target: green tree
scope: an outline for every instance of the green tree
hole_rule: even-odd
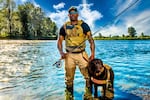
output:
[[[137,34],[135,28],[131,26],[132,27],[128,27],[128,32],[130,37],[133,37]]]
[[[125,37],[124,33],[123,35],[122,33],[122,37]]]
[[[34,36],[36,36],[38,40],[39,39],[42,37],[43,21],[44,19],[44,14],[42,10],[40,9],[42,8],[36,7],[33,9],[33,11],[30,16],[31,17],[30,21],[31,19],[30,24],[31,24],[34,31]]]
[[[109,38],[111,38],[112,37],[110,33]]]
[[[23,27],[23,33],[25,37],[25,39],[42,39],[44,37],[52,37],[56,36],[57,27],[55,23],[51,21],[53,20],[49,19],[51,18],[45,17],[44,13],[40,7],[36,7],[32,4],[29,2],[28,2],[23,5],[21,5],[17,8],[19,9],[20,17]]]
[[[102,38],[103,37],[101,33],[99,33],[99,37]]]
[[[15,4],[14,0],[0,0],[0,37],[4,36],[5,37],[10,36],[11,38],[15,38],[20,37],[24,39],[37,39],[48,38],[57,36],[57,27],[56,23],[55,23],[48,17],[46,17],[44,13],[40,7],[37,7],[32,4],[33,3],[28,2],[24,3],[26,4],[18,5],[17,9],[15,9]]]
[[[8,33],[7,20],[5,16],[4,17],[5,10],[4,9],[0,9],[0,36],[2,36],[2,37],[7,35],[9,35],[5,33]]]
[[[57,27],[55,23],[53,21],[50,26],[51,28],[51,34],[52,36],[56,35],[55,32],[56,34]]]
[[[6,0],[4,3],[4,8],[6,11],[5,15],[6,14],[7,21],[8,19],[8,25],[9,35],[12,39],[13,34],[12,33],[13,27],[12,23],[13,17],[13,12],[15,8],[15,6],[16,6],[14,1],[12,0]]]
[[[22,34],[22,30],[21,32],[22,26],[22,25],[17,11],[13,12],[13,17],[12,21],[13,31],[12,30],[14,38],[19,38]]]
[[[142,31],[141,36],[142,37],[144,37],[144,33]]]
[[[0,14],[1,19],[0,22],[2,25],[0,26],[1,28],[1,33],[9,34],[9,37],[12,37],[12,32],[13,28],[14,28],[12,24],[13,24],[12,19],[13,21],[13,12],[16,6],[15,2],[13,1],[15,0],[3,0],[5,1],[1,0],[0,3],[0,12],[1,16]]]
[[[57,32],[57,25],[53,22],[52,21],[49,17],[45,17],[43,21],[43,25],[42,29],[43,27],[42,32],[43,32],[42,36],[45,37],[49,38],[52,37],[57,37],[56,30]]]
[[[23,5],[19,5],[18,8],[18,12],[20,19],[20,20],[22,24],[22,34],[24,39],[29,39],[30,35],[29,32],[30,34],[29,27],[29,16],[30,8],[29,10],[30,6],[29,8],[30,3],[28,2]]]

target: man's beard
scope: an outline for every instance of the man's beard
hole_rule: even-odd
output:
[[[71,21],[78,21],[75,19],[71,19]]]

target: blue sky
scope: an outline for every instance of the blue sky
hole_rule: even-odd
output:
[[[98,35],[96,34],[100,33],[104,36],[108,36],[110,35],[114,36],[115,35],[119,35],[121,36],[122,34],[126,35],[128,34],[127,29],[128,27],[132,26],[136,29],[137,33],[137,35],[140,35],[143,31],[145,35],[150,35],[150,27],[149,29],[150,23],[150,1],[148,0],[138,0],[138,3],[129,9],[115,20],[113,20],[115,17],[116,16],[122,11],[137,0],[15,0],[17,4],[22,4],[25,2],[31,2],[36,6],[41,7],[47,16],[49,16],[57,25],[59,29],[63,24],[64,22],[68,20],[68,8],[71,6],[75,6],[78,8],[79,12],[79,19],[81,19],[88,23],[91,28],[93,35]],[[97,31],[98,31],[98,33],[94,33]]]

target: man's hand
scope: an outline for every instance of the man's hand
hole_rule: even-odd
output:
[[[92,55],[89,57],[89,61],[93,60],[94,59],[94,55]]]
[[[61,59],[65,59],[67,54],[68,53],[64,53],[63,51],[60,52],[61,58]]]

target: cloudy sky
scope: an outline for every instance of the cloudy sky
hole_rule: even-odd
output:
[[[96,34],[100,33],[104,36],[108,36],[110,35],[114,36],[115,35],[120,35],[120,37],[123,33],[125,35],[129,34],[127,32],[128,27],[133,26],[136,30],[138,35],[140,35],[143,31],[145,35],[150,35],[150,27],[149,29],[150,23],[150,1],[148,0],[15,0],[17,4],[22,4],[26,2],[32,2],[34,5],[42,8],[46,15],[50,17],[56,23],[59,28],[63,25],[64,22],[68,20],[68,8],[71,6],[75,6],[78,8],[79,12],[79,19],[81,19],[88,23],[91,28],[93,35],[98,35]],[[136,1],[137,3],[131,7],[119,16],[118,15],[124,10],[131,5],[135,3]],[[118,16],[117,18],[115,17]]]

